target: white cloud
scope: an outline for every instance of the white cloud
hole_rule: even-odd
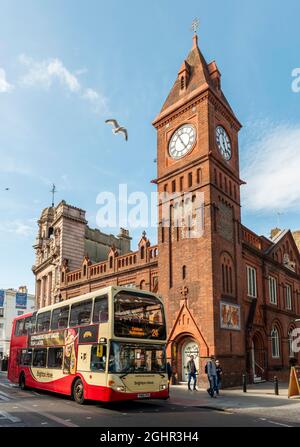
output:
[[[13,85],[9,83],[8,82],[6,79],[6,74],[4,69],[0,68],[0,93],[4,93],[9,92],[13,90]]]
[[[39,85],[45,88],[50,88],[56,80],[62,85],[72,92],[76,92],[80,91],[80,84],[78,80],[63,64],[58,58],[37,62],[25,55],[21,55],[19,58],[20,62],[28,68],[28,72],[21,78],[21,84],[27,86],[34,86]]]
[[[261,123],[255,127],[255,132],[247,146],[245,151],[246,157],[243,164],[242,177],[248,184],[242,187],[243,205],[247,210],[257,211],[300,210],[300,126],[295,126],[287,124],[272,125],[266,122]]]
[[[16,235],[25,237],[34,235],[36,231],[36,225],[37,219],[29,219],[23,220],[15,219],[15,220],[3,222],[0,223],[0,232],[7,233],[11,233]]]
[[[83,96],[83,98],[91,101],[95,101],[99,99],[99,94],[94,90],[90,88],[86,88],[84,92],[82,96]]]
[[[57,58],[40,61],[36,61],[24,54],[19,56],[19,60],[23,65],[27,67],[27,73],[21,77],[20,84],[26,87],[31,87],[40,86],[49,90],[57,81],[65,88],[72,93],[78,94],[82,99],[87,100],[92,103],[95,111],[98,112],[103,112],[106,108],[107,100],[105,96],[100,94],[92,88],[84,88],[80,83],[78,77],[81,73],[86,73],[87,69],[82,69],[78,70],[73,73],[65,67],[62,61]]]

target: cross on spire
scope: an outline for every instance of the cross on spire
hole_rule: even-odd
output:
[[[53,183],[52,188],[50,192],[52,193],[52,207],[54,207],[54,199],[55,195],[57,192],[55,184],[54,185]]]

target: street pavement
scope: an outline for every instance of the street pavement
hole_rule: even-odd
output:
[[[0,427],[131,427],[278,427],[300,427],[300,400],[288,399],[286,385],[280,387],[280,396],[273,395],[272,384],[267,383],[249,387],[246,394],[240,389],[222,390],[218,398],[212,399],[205,390],[193,391],[188,391],[185,385],[171,386],[171,398],[167,401],[149,400],[108,404],[104,404],[97,402],[89,402],[85,405],[78,405],[68,397],[36,390],[22,390],[9,382],[5,373],[0,372]]]

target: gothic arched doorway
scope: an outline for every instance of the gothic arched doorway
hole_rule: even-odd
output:
[[[263,339],[260,333],[256,332],[252,338],[251,347],[251,368],[254,382],[258,382],[266,378],[265,376],[266,366],[266,352],[264,346]]]

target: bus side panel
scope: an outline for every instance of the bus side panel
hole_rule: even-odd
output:
[[[76,376],[74,375],[69,375],[69,374],[64,377],[60,378],[56,380],[46,381],[45,382],[37,380],[33,375],[30,367],[23,367],[25,375],[26,385],[29,387],[48,391],[66,395],[70,395],[71,393],[72,384]],[[49,371],[47,368],[45,371]]]

